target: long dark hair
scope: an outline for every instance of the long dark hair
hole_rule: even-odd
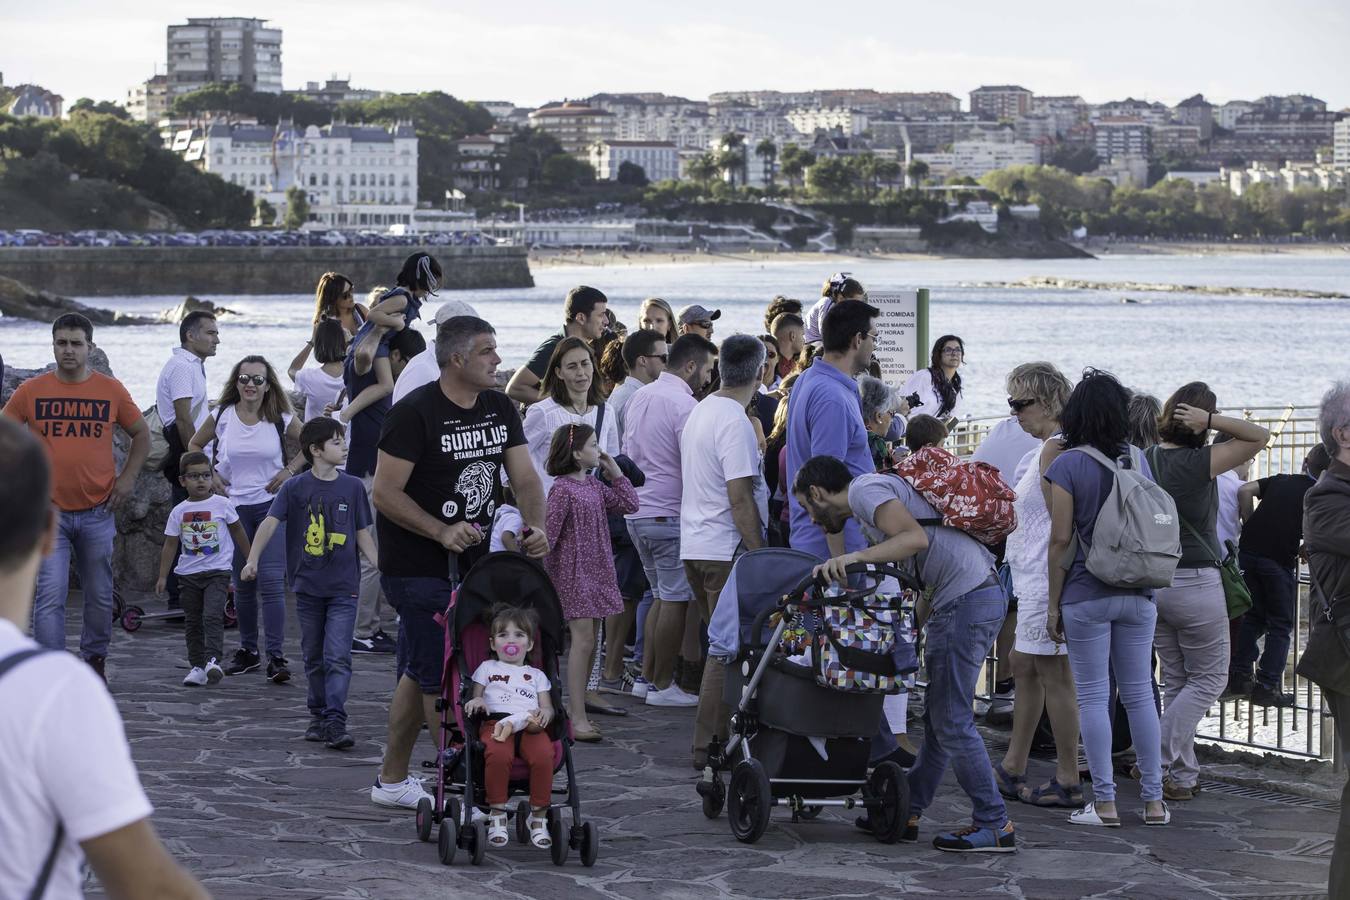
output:
[[[442,269],[437,260],[428,253],[419,251],[407,257],[396,279],[396,286],[405,288],[413,292],[421,292],[435,295],[443,275]]]
[[[962,389],[962,380],[958,371],[948,380],[941,364],[943,347],[950,341],[956,341],[961,347],[964,359],[964,342],[959,336],[950,334],[939,337],[931,349],[929,370],[934,388],[940,400],[939,409],[933,414],[939,417],[945,416],[955,407]]]
[[[316,325],[324,318],[340,316],[338,301],[354,291],[354,284],[348,277],[340,273],[330,271],[324,273],[317,282],[315,294],[316,298],[314,321]]]
[[[223,388],[217,404],[217,420],[221,410],[228,406],[237,405],[241,400],[238,383],[241,367],[245,364],[259,364],[264,366],[268,389],[260,404],[259,411],[260,418],[275,423],[283,421],[283,414],[289,414],[293,412],[288,396],[282,387],[274,369],[264,357],[259,355],[248,355],[239,360],[234,366]]]
[[[1110,373],[1088,367],[1083,373],[1082,379],[1070,395],[1061,416],[1061,423],[1065,447],[1092,446],[1111,459],[1117,457],[1130,436],[1130,424],[1128,412],[1130,393]]]
[[[595,406],[605,401],[605,396],[600,382],[601,376],[594,354],[590,346],[583,338],[570,336],[561,340],[557,345],[550,359],[548,369],[542,382],[542,392],[561,406],[571,402],[566,385],[557,372],[565,355],[575,349],[585,349],[590,357],[592,366],[592,379],[587,394],[587,406]]]

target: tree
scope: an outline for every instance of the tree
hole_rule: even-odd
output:
[[[763,168],[762,179],[766,186],[773,187],[775,180],[775,162],[778,155],[778,148],[772,139],[767,137],[758,142],[754,150],[755,154],[761,161]]]
[[[799,183],[803,181],[806,170],[817,162],[815,154],[794,144],[789,144],[783,148],[780,154],[781,165],[780,170],[782,175],[789,180],[789,193],[794,193]]]
[[[637,187],[645,187],[649,183],[644,169],[639,165],[630,161],[622,161],[619,167],[616,180],[620,184]]]
[[[697,183],[704,192],[709,190],[712,182],[718,178],[723,170],[717,157],[709,152],[701,155],[690,161],[686,170],[686,174]]]
[[[541,176],[541,186],[557,191],[573,191],[595,182],[595,170],[589,163],[583,162],[565,153],[558,153],[545,160]]]
[[[902,167],[897,160],[877,158],[873,168],[873,173],[876,180],[888,190],[894,190],[901,180]]]
[[[111,115],[124,120],[130,120],[130,114],[123,106],[107,101],[100,101],[96,103],[89,98],[79,98],[69,109],[70,114],[79,111],[93,112]]]
[[[1020,178],[1016,178],[1010,186],[1009,189],[1013,202],[1019,205],[1024,205],[1028,202],[1030,190],[1026,182]]]
[[[857,174],[855,168],[844,159],[837,157],[827,157],[817,161],[809,168],[808,177],[812,192],[827,200],[844,200],[849,198],[857,182]]]
[[[740,174],[742,187],[748,180],[748,159],[744,136],[734,132],[730,132],[723,135],[720,142],[723,151],[718,158],[719,167],[728,175],[730,186],[734,189],[736,185],[736,177]]]
[[[286,230],[297,230],[308,221],[310,210],[308,198],[306,192],[299,185],[293,185],[285,192],[286,204],[286,210],[283,225]]]
[[[914,160],[909,163],[906,171],[911,185],[916,187],[922,184],[924,180],[929,176],[930,169],[927,163],[921,160]]]
[[[258,197],[255,201],[255,215],[254,219],[257,224],[261,226],[266,227],[274,225],[276,220],[276,210],[274,206],[265,199]]]
[[[1099,159],[1093,146],[1061,143],[1057,145],[1046,161],[1047,165],[1053,166],[1075,174],[1080,175],[1096,170],[1099,164]]]

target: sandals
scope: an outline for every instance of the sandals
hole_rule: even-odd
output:
[[[1053,779],[1036,788],[1030,788],[1025,783],[1021,787],[1017,799],[1030,805],[1041,807],[1053,807],[1077,809],[1084,806],[1084,796],[1080,785],[1067,787],[1059,783],[1057,779]]]
[[[489,847],[500,848],[507,846],[509,842],[509,838],[507,826],[507,813],[503,810],[494,810],[488,815],[487,830],[487,842]]]
[[[1150,816],[1147,811],[1147,808],[1140,814],[1146,826],[1163,826],[1169,824],[1171,820],[1171,814],[1170,809],[1167,804],[1162,802],[1163,812],[1161,816]]]
[[[1095,810],[1095,803],[1087,803],[1083,808],[1070,814],[1068,820],[1070,824],[1089,826],[1118,828],[1122,825],[1119,816],[1109,817],[1103,817]]]
[[[590,729],[574,729],[572,736],[575,742],[594,743],[602,741],[602,735],[600,731],[592,726]]]
[[[548,832],[547,816],[538,812],[532,812],[528,819],[528,826],[531,844],[535,847],[541,849],[549,849],[552,845],[552,840]]]
[[[1004,798],[1018,800],[1022,799],[1020,791],[1026,784],[1026,775],[1011,775],[1003,768],[1002,763],[993,765],[993,770],[999,792]]]

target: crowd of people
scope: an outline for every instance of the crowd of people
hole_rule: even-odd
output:
[[[973,806],[970,825],[932,835],[938,850],[1003,853],[1017,849],[1010,803],[1068,808],[1073,825],[1120,827],[1113,753],[1133,746],[1144,825],[1163,826],[1200,788],[1194,741],[1200,718],[1224,695],[1283,708],[1299,553],[1309,560],[1321,616],[1304,660],[1344,731],[1350,723],[1350,589],[1350,384],[1333,387],[1321,404],[1321,440],[1299,472],[1245,482],[1246,468],[1269,439],[1266,428],[1223,412],[1205,383],[1183,384],[1163,403],[1091,368],[1075,383],[1050,362],[1029,361],[1006,375],[1009,416],[990,432],[974,457],[1008,489],[1017,526],[996,542],[944,521],[938,499],[916,487],[905,462],[939,453],[966,400],[963,339],[941,335],[926,365],[899,388],[882,382],[874,357],[879,313],[856,278],[832,276],[813,307],[779,296],[767,306],[763,333],[712,339],[720,310],[644,300],[630,330],[599,289],[580,285],[566,294],[559,327],[499,390],[496,329],[464,301],[448,300],[435,311],[432,347],[411,327],[442,277],[434,257],[413,253],[393,283],[357,303],[351,279],[328,272],[318,282],[312,334],[286,370],[303,404],[297,412],[270,361],[252,354],[236,361],[215,404],[206,395],[205,363],[219,346],[219,325],[209,313],[189,313],[157,386],[155,436],[119,382],[88,369],[94,327],[76,314],[53,323],[56,370],[23,383],[3,410],[47,448],[53,515],[27,508],[38,481],[0,485],[0,515],[20,524],[0,545],[0,572],[16,596],[26,575],[36,579],[31,625],[38,646],[64,649],[67,578],[72,554],[84,589],[80,656],[104,678],[111,619],[113,509],[127,497],[156,439],[174,495],[157,585],[185,615],[189,688],[260,670],[277,684],[291,678],[285,643],[286,593],[294,593],[310,718],[304,737],[341,751],[354,745],[344,710],[354,653],[394,653],[397,673],[373,803],[412,810],[428,794],[408,769],[423,723],[437,724],[444,662],[443,612],[460,577],[491,549],[518,552],[542,562],[559,596],[570,645],[564,677],[567,716],[576,742],[605,741],[602,717],[635,714],[625,695],[652,709],[695,707],[689,762],[702,771],[712,741],[729,737],[719,713],[726,664],[707,657],[706,629],[740,554],[769,545],[814,553],[828,579],[857,561],[908,566],[925,587],[916,622],[925,637],[921,740],[910,741],[906,694],[886,699],[878,755],[908,769],[912,803],[903,839],[915,841],[948,766]],[[977,680],[997,647],[999,695],[1012,701],[1010,743],[1000,760],[990,760],[976,725]],[[1153,502],[1179,538],[1176,550],[1120,549],[1133,503]],[[493,625],[493,647],[503,665],[522,665],[530,620],[507,616]],[[29,605],[4,595],[0,647],[24,647]],[[1027,780],[1031,746],[1048,735],[1057,752],[1054,776],[1040,785]],[[5,424],[0,439],[6,467],[35,455],[34,439]],[[1252,607],[1233,618],[1229,558],[1238,558]],[[145,800],[124,793],[110,826],[145,820]],[[232,590],[240,645],[226,658],[221,620]],[[132,437],[120,475],[113,462],[113,423]],[[506,730],[537,731],[547,708],[519,713]],[[102,695],[99,726],[122,747],[119,725]],[[77,682],[65,659],[49,656],[24,674],[58,670]],[[68,834],[99,864],[95,842],[68,820]],[[1084,795],[1077,762],[1080,740],[1091,772],[1091,800]],[[1350,870],[1339,840],[1332,882]],[[31,799],[64,818],[61,796]],[[475,703],[493,704],[482,681]]]

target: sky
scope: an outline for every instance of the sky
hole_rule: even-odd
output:
[[[193,16],[262,17],[283,30],[283,83],[289,89],[336,75],[358,87],[401,92],[438,89],[468,100],[508,100],[525,107],[599,92],[658,91],[701,100],[718,90],[795,90],[866,87],[894,91],[946,91],[963,99],[979,84],[1019,84],[1040,95],[1076,94],[1093,103],[1133,96],[1172,104],[1199,91],[1214,103],[1269,94],[1307,93],[1325,99],[1332,110],[1350,107],[1350,4],[1342,0],[1286,0],[1276,5],[1248,0],[1149,0],[1104,4],[1081,0],[970,0],[957,4],[920,4],[912,0],[858,0],[835,7],[817,2],[615,2],[518,0],[505,4],[411,0],[292,0],[235,4],[216,0],[201,7],[167,0],[138,0],[134,3],[84,0],[0,0],[0,68],[6,84],[37,83],[67,98],[123,101],[130,86],[164,69],[166,26]]]

